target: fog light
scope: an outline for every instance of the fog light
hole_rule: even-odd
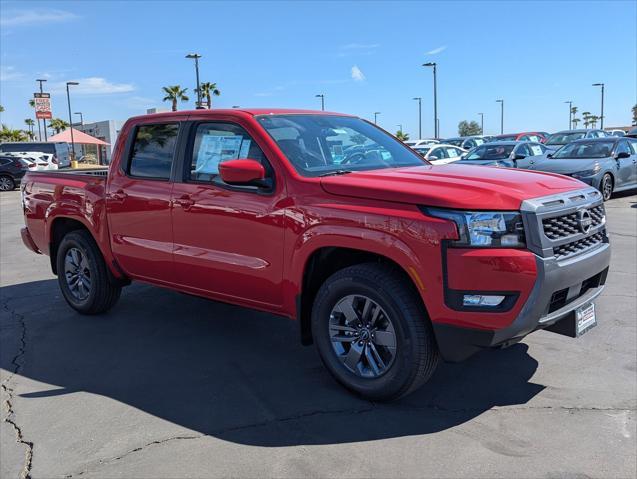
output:
[[[505,298],[505,296],[499,295],[463,295],[463,306],[486,307],[494,307],[500,305]]]

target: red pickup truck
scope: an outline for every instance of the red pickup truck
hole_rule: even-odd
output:
[[[32,251],[49,255],[64,297],[71,307],[83,314],[104,313],[117,302],[122,287],[134,280],[297,319],[303,344],[315,343],[325,366],[340,383],[364,397],[387,400],[410,393],[429,378],[440,360],[461,361],[480,349],[509,346],[535,330],[544,328],[575,338],[596,324],[593,300],[603,291],[611,256],[600,192],[566,176],[493,167],[450,165],[434,166],[383,130],[362,119],[342,114],[295,110],[236,109],[189,111],[134,117],[120,131],[109,170],[27,173],[21,189],[26,227],[21,231],[25,245]]]

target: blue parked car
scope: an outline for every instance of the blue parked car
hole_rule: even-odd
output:
[[[589,139],[578,140],[564,146],[557,151],[535,160],[529,169],[558,173],[573,177],[600,190],[604,200],[609,200],[613,192],[625,190],[637,187],[637,140],[630,138],[608,137],[607,138]]]
[[[484,166],[492,166],[518,168],[528,168],[535,160],[535,158],[542,157],[548,150],[544,145],[538,142],[518,141],[501,141],[499,142],[487,143],[474,148],[462,156],[458,164],[476,164]]]

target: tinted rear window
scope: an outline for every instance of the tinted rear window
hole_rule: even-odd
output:
[[[54,143],[5,143],[0,146],[0,151],[7,152],[41,152],[49,154],[53,154],[56,152]]]
[[[137,129],[130,159],[129,170],[131,176],[159,179],[169,179],[171,171],[175,148],[179,127],[175,122],[171,124],[161,124],[145,125],[141,126]]]

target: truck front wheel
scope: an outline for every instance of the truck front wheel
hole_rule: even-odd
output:
[[[57,271],[59,285],[64,297],[69,305],[82,314],[99,314],[107,311],[118,301],[122,288],[110,282],[106,264],[100,251],[92,237],[87,231],[75,230],[64,236],[57,249]]]
[[[415,289],[403,275],[390,266],[373,263],[365,263],[340,270],[328,278],[317,293],[312,312],[312,331],[321,359],[335,379],[349,389],[366,398],[373,400],[393,400],[412,392],[426,382],[434,372],[439,360],[439,355],[433,332],[425,311]]]

